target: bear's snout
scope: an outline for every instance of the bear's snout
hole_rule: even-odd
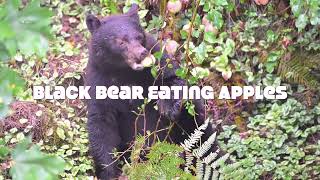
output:
[[[149,52],[141,45],[137,45],[133,47],[133,53],[135,54],[136,60],[137,63],[141,63],[142,60],[146,57],[147,57],[147,56]]]
[[[139,62],[140,64],[142,60],[147,57],[149,52],[144,48],[143,49],[140,53]]]
[[[133,42],[129,45],[127,57],[127,62],[130,67],[134,70],[140,70],[144,69],[144,67],[141,63],[143,59],[144,59],[148,56],[149,52],[148,50],[139,43],[137,42]]]

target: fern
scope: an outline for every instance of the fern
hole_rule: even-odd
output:
[[[214,152],[212,152],[207,156],[203,159],[204,163],[208,164],[212,163],[213,159],[214,161],[218,155],[220,151],[220,149],[218,149]]]
[[[230,154],[228,154],[228,153],[224,155],[215,161],[210,165],[213,169],[215,169],[220,166],[222,165],[220,164],[222,164],[229,158]]]
[[[209,123],[209,119],[207,120],[206,120],[204,124],[199,127],[199,128],[194,131],[189,138],[190,139],[186,139],[181,145],[186,151],[191,152],[191,149],[199,142],[201,138],[204,133],[203,130],[205,130],[207,127]]]
[[[210,174],[211,176],[212,168],[210,166],[206,166],[205,171],[205,173],[203,179],[206,180],[210,180],[211,179]]]
[[[208,151],[212,146],[214,143],[216,139],[216,133],[215,133],[211,135],[206,142],[197,149],[193,151],[193,155],[198,158],[203,157]]]
[[[185,172],[190,173],[189,168],[191,166],[192,166],[194,158],[195,157],[191,154],[193,153],[187,152],[186,153],[185,159],[186,163],[185,161],[185,166],[184,170]]]
[[[194,147],[200,143],[201,136],[205,133],[203,132],[208,126],[210,121],[208,118],[205,123],[195,130],[188,139],[187,139],[180,145],[184,148],[186,156],[185,171],[189,173],[191,169],[195,169],[197,178],[200,179],[219,179],[219,172],[218,168],[229,158],[229,154],[225,154],[217,159],[218,155],[220,151],[219,147],[215,152],[210,152],[209,155],[205,156],[213,146],[216,140],[216,133],[214,133],[202,144],[198,148],[194,149]],[[195,167],[192,166],[194,158],[196,161]]]
[[[220,173],[218,171],[214,170],[211,177],[212,180],[218,180],[219,176]]]
[[[312,74],[311,71],[313,69],[320,70],[320,54],[310,53],[309,53],[298,51],[293,54],[290,60],[282,60],[279,65],[278,70],[278,74],[281,78],[282,79],[287,81],[291,83],[303,84],[304,85],[311,89],[316,89],[320,84],[317,77]]]
[[[197,159],[196,164],[196,166],[197,174],[196,174],[198,179],[202,179],[202,178],[204,175],[204,166],[203,162],[199,159]]]

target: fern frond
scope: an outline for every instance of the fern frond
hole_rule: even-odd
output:
[[[201,138],[204,133],[205,132],[199,131],[201,130],[196,129],[191,135],[188,140],[187,138],[181,145],[186,151],[191,152],[191,149],[199,142]]]
[[[203,125],[202,125],[191,134],[192,135],[188,137],[190,138],[183,141],[185,142],[180,145],[186,150],[186,151],[191,152],[191,149],[199,142],[201,138],[204,133],[204,132],[202,131],[206,129],[208,125],[210,120],[208,118]]]
[[[203,162],[199,159],[197,159],[196,163],[197,177],[198,179],[202,179],[203,175],[204,175],[204,166]]]
[[[190,172],[189,168],[190,169],[195,169],[196,173],[197,179],[214,180],[218,180],[220,175],[218,170],[216,169],[220,166],[223,165],[228,158],[229,158],[229,154],[226,154],[216,160],[220,151],[219,147],[215,152],[210,152],[210,154],[205,157],[204,157],[207,152],[211,149],[216,140],[216,132],[211,135],[210,136],[202,145],[196,149],[191,149],[200,141],[201,137],[204,133],[203,131],[207,128],[210,120],[208,119],[205,123],[195,130],[188,139],[185,140],[181,145],[185,150],[186,155],[185,172]],[[191,165],[193,165],[193,160],[196,159],[196,163],[195,168]]]
[[[211,179],[214,180],[218,180],[219,178],[219,172],[217,170],[213,170],[213,173]]]
[[[228,153],[224,155],[212,163],[211,166],[214,170],[215,169],[218,167],[228,159],[230,155],[229,153]]]
[[[197,149],[193,151],[194,156],[198,158],[202,158],[203,157],[205,153],[207,153],[210,148],[211,148],[214,143],[216,139],[216,132],[210,136],[207,141],[206,140],[204,144],[203,144]]]
[[[203,161],[204,163],[209,164],[214,160],[215,160],[218,155],[220,151],[220,149],[218,149],[214,152],[212,152],[207,156],[203,159]]]
[[[211,169],[211,167],[207,165],[205,168],[204,177],[203,179],[206,180],[211,180],[212,167]]]
[[[207,129],[208,125],[209,125],[210,119],[208,118],[209,119],[205,120],[204,124],[201,125],[198,129],[202,131]]]
[[[193,153],[187,152],[186,153],[185,159],[186,161],[184,171],[189,173],[190,172],[189,167],[191,167],[193,163],[194,157],[192,154]]]
[[[277,74],[281,77],[281,79],[285,80],[291,83],[295,83],[302,84],[312,89],[316,89],[320,84],[317,77],[312,74],[311,71],[313,69],[320,69],[320,54],[309,53],[305,52],[297,51],[297,52],[293,54],[290,60],[284,60],[280,61]]]

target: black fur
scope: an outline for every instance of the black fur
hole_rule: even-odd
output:
[[[196,125],[193,117],[190,116],[185,109],[180,110],[180,100],[168,100],[158,102],[161,107],[161,113],[154,109],[155,101],[150,102],[146,107],[144,116],[137,117],[132,111],[138,111],[138,107],[143,104],[143,100],[95,100],[95,86],[109,86],[113,85],[120,86],[144,86],[144,97],[147,97],[147,87],[153,85],[154,81],[149,68],[134,70],[134,63],[139,64],[149,51],[153,48],[153,52],[161,50],[156,44],[156,40],[149,34],[145,33],[143,29],[140,25],[137,13],[137,6],[133,6],[127,14],[111,16],[101,20],[91,15],[87,17],[86,23],[92,35],[89,52],[89,60],[86,71],[85,86],[92,86],[89,92],[92,99],[87,102],[88,114],[88,127],[90,146],[90,151],[95,163],[97,176],[101,179],[110,179],[118,176],[120,172],[117,167],[117,164],[110,153],[116,148],[120,151],[124,151],[135,138],[135,134],[145,134],[144,129],[152,132],[158,130],[167,128],[171,123],[170,118],[180,125],[174,127],[170,133],[170,138],[165,139],[179,144],[190,133],[195,129]],[[180,79],[175,76],[175,71],[178,67],[178,62],[172,61],[173,68],[164,67],[166,63],[167,56],[165,54],[160,63],[164,70],[156,84],[159,85],[185,85],[185,81]],[[198,114],[197,123],[202,124],[204,120],[204,109],[202,104],[199,100],[196,105],[196,110]],[[161,131],[156,134],[157,136],[156,140],[163,140],[166,138],[168,131]],[[150,138],[149,145],[153,143],[154,138]]]

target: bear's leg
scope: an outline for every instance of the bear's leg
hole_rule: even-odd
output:
[[[89,134],[90,152],[93,157],[95,163],[96,169],[96,174],[99,179],[104,180],[108,180],[117,176],[119,171],[117,169],[117,164],[112,157],[112,153],[113,149],[118,147],[121,141],[119,133],[118,124],[116,114],[116,112],[113,112],[108,109],[108,112],[99,112],[100,107],[96,107],[93,114],[89,110],[88,122],[87,126]]]

